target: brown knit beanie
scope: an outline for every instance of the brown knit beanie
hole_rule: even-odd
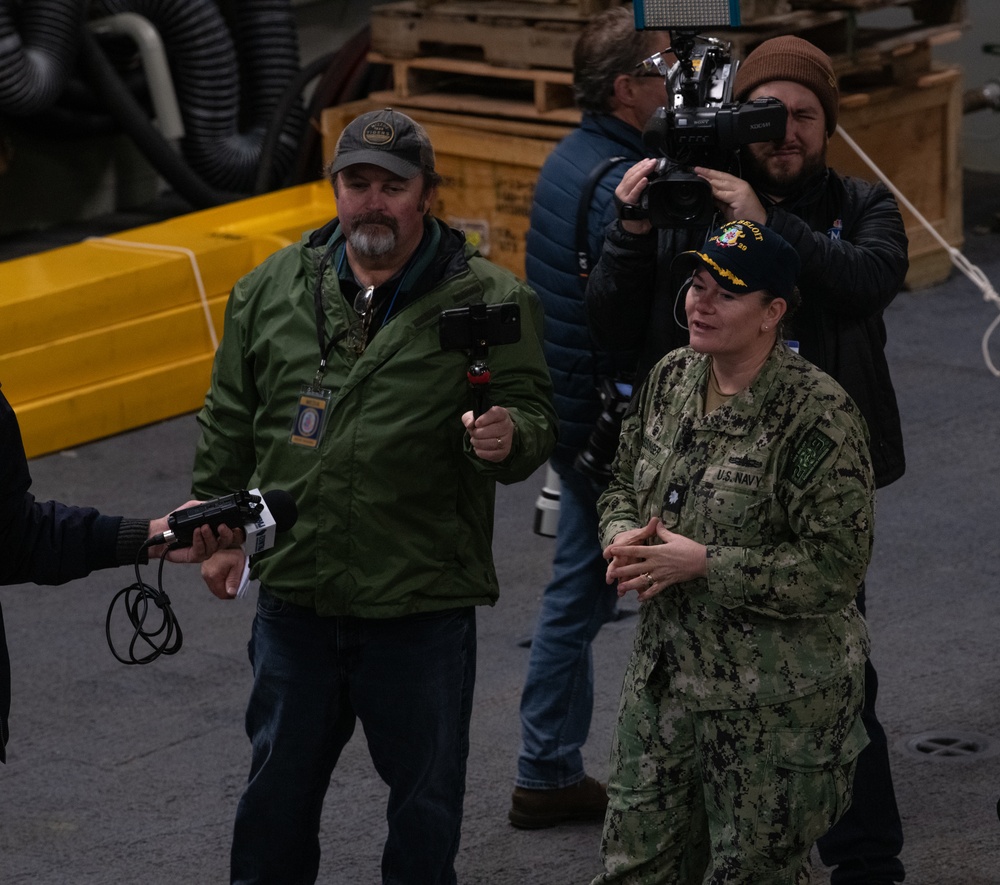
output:
[[[784,80],[796,82],[811,90],[818,98],[825,114],[827,134],[832,135],[836,128],[839,109],[839,89],[830,58],[822,51],[804,39],[793,35],[786,35],[767,40],[752,51],[738,69],[734,87],[736,101],[744,101],[747,95],[761,85],[771,81]]]

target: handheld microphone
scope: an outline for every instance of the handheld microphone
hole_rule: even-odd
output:
[[[247,556],[262,552],[273,547],[277,534],[288,530],[296,523],[298,515],[296,503],[289,493],[283,490],[272,490],[262,494],[256,489],[250,492],[251,496],[258,496],[262,498],[260,511],[253,523],[245,523],[243,527],[246,537],[244,548]]]
[[[283,490],[274,490],[261,494],[258,489],[237,491],[228,495],[175,511],[168,516],[168,529],[147,542],[148,547],[166,543],[175,548],[191,546],[195,529],[207,525],[215,532],[223,524],[232,529],[243,529],[247,539],[247,553],[261,552],[273,546],[276,533],[290,529],[297,520],[297,508],[291,496]]]
[[[270,548],[274,543],[276,534],[290,529],[297,521],[298,513],[294,500],[286,491],[274,490],[261,494],[257,488],[249,491],[243,490],[209,501],[174,511],[167,518],[169,529],[149,539],[143,549],[165,543],[174,548],[191,546],[194,532],[199,526],[209,525],[215,533],[222,524],[234,529],[243,529],[246,536],[244,547],[248,556]],[[106,637],[110,650],[117,660],[126,665],[148,664],[162,655],[171,655],[179,652],[182,642],[182,633],[162,584],[164,559],[160,560],[157,589],[143,582],[140,572],[140,549],[135,560],[136,583],[119,591],[112,600],[106,620]],[[132,630],[126,657],[117,650],[113,637],[113,620],[119,599],[123,600],[124,615]],[[147,627],[147,617],[155,618],[159,613],[158,623]],[[137,653],[143,644],[151,650],[145,654]]]

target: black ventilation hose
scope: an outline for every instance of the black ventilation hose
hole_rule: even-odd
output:
[[[9,0],[0,0],[0,74],[0,111],[16,116],[30,116],[46,110],[56,102],[70,77],[77,54],[79,33],[82,28],[87,4],[85,0],[33,0],[15,5]]]
[[[303,89],[314,79],[325,71],[337,56],[337,51],[322,56],[306,66],[290,84],[278,105],[272,119],[272,124],[267,131],[262,144],[253,193],[264,193],[280,185],[280,180],[275,180],[278,171],[275,167],[275,158],[281,138],[285,131],[285,119],[301,96]],[[308,121],[303,117],[303,127],[296,142],[301,144]]]
[[[108,15],[131,11],[148,19],[158,31],[166,47],[186,133],[181,143],[184,155],[194,171],[215,186],[228,191],[249,193],[253,190],[264,136],[288,83],[296,77],[299,71],[298,34],[289,0],[246,0],[240,4],[236,24],[237,43],[213,0],[93,0],[94,15]],[[287,113],[275,153],[274,167],[284,170],[293,159],[303,112],[300,106]],[[247,85],[242,103],[250,126],[240,133],[240,60]]]
[[[102,136],[114,135],[121,132],[121,128],[108,112],[106,103],[83,79],[78,65],[56,104],[34,116],[22,118],[20,122],[22,127],[48,137],[56,138]],[[148,117],[152,115],[145,76],[142,70],[134,69],[127,72],[118,71],[118,75],[129,92],[143,108]],[[114,65],[113,58],[108,60]]]
[[[182,198],[197,208],[205,208],[244,199],[248,194],[217,189],[206,182],[191,169],[150,121],[146,112],[125,87],[114,68],[105,56],[96,37],[84,27],[80,53],[81,61],[95,87],[105,99],[110,113],[124,132],[129,135],[157,171]]]

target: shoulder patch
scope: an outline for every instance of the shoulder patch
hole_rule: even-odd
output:
[[[802,443],[794,454],[789,470],[789,480],[799,488],[803,488],[807,482],[830,452],[836,447],[835,441],[819,429],[814,427],[810,429]]]

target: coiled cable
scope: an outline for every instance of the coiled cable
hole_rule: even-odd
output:
[[[182,643],[182,631],[172,609],[169,598],[163,589],[163,570],[166,559],[161,557],[157,573],[157,588],[153,587],[143,581],[140,571],[142,552],[151,545],[148,541],[138,552],[134,566],[136,578],[135,583],[119,591],[112,599],[106,619],[106,637],[111,652],[118,661],[127,665],[139,665],[151,663],[162,655],[173,655],[180,650]],[[112,622],[120,602],[132,630],[126,657],[117,650],[112,634]],[[148,652],[141,654],[137,652],[147,648]]]

